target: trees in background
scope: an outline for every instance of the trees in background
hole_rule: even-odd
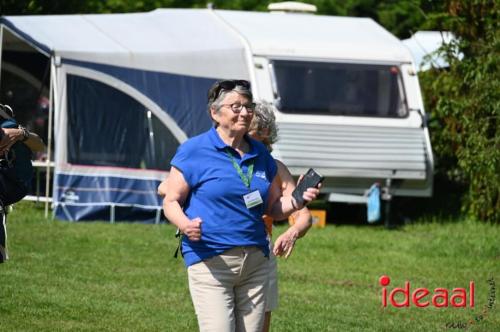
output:
[[[450,31],[457,37],[456,41],[444,46],[441,52],[451,66],[446,70],[432,70],[420,74],[421,84],[423,88],[428,111],[432,114],[430,129],[437,162],[437,173],[466,188],[462,203],[462,210],[470,216],[484,220],[500,222],[500,73],[499,69],[500,54],[499,5],[497,1],[479,0],[447,0],[444,4],[443,12],[431,15],[427,24],[432,25],[442,30]]]

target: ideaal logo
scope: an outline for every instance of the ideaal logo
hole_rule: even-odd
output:
[[[470,319],[466,322],[449,322],[446,324],[446,328],[451,329],[466,329],[486,319],[489,313],[493,308],[496,298],[496,287],[494,279],[492,277],[487,280],[489,287],[488,299],[487,304],[483,305],[483,309],[480,314],[477,315]]]
[[[474,281],[470,281],[468,289],[464,288],[455,288],[451,291],[445,288],[435,288],[432,293],[428,288],[417,288],[412,291],[411,286],[409,281],[406,281],[404,288],[396,287],[389,292],[386,287],[390,284],[390,278],[384,275],[380,277],[379,282],[382,287],[382,306],[387,308],[388,300],[393,307],[401,308],[402,307],[409,307],[411,302],[412,304],[418,307],[426,307],[432,304],[434,306],[438,308],[451,306],[456,307],[474,307],[474,292],[475,288]],[[401,302],[397,302],[395,297],[399,292],[404,296],[404,300]]]
[[[395,308],[410,307],[410,302],[419,307],[426,307],[432,305],[437,308],[447,307],[450,305],[457,308],[465,308],[468,306],[473,309],[475,305],[475,282],[470,280],[468,288],[454,288],[451,291],[445,288],[435,288],[432,293],[428,288],[417,288],[412,291],[410,282],[406,280],[404,288],[400,287],[395,287],[389,293],[386,287],[390,284],[390,278],[384,275],[380,277],[379,282],[382,287],[382,305],[385,309],[389,303]],[[495,279],[491,278],[487,280],[489,287],[489,291],[487,304],[483,306],[482,312],[478,315],[472,318],[467,322],[448,322],[445,327],[448,329],[466,329],[471,326],[484,320],[492,309],[495,303],[496,297]],[[395,296],[400,293],[405,298],[400,302],[396,302]]]

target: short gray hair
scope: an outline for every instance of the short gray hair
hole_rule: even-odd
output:
[[[253,96],[250,90],[238,85],[233,89],[231,90],[221,90],[219,94],[215,99],[216,100],[209,100],[207,105],[207,109],[209,117],[211,118],[214,125],[216,126],[219,124],[214,121],[214,120],[211,115],[211,108],[214,107],[217,111],[220,109],[222,102],[225,98],[227,94],[234,91],[241,95],[245,96],[251,103],[253,100]]]
[[[256,104],[256,105],[252,122],[250,126],[250,130],[255,130],[260,135],[263,129],[268,129],[269,133],[265,141],[266,144],[271,145],[275,143],[278,139],[278,129],[276,123],[275,111],[275,107],[271,103],[267,102],[260,102]]]

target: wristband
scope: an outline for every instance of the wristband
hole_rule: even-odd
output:
[[[24,141],[28,140],[30,135],[28,130],[24,127],[20,125],[19,124],[18,129],[22,130],[22,133],[23,137],[21,141],[22,142],[26,142]]]

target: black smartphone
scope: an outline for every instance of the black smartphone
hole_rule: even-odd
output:
[[[300,206],[304,205],[303,197],[303,193],[308,189],[306,188],[317,187],[324,179],[324,177],[315,171],[311,167],[303,177],[301,181],[300,181],[295,189],[292,193],[293,197]]]

